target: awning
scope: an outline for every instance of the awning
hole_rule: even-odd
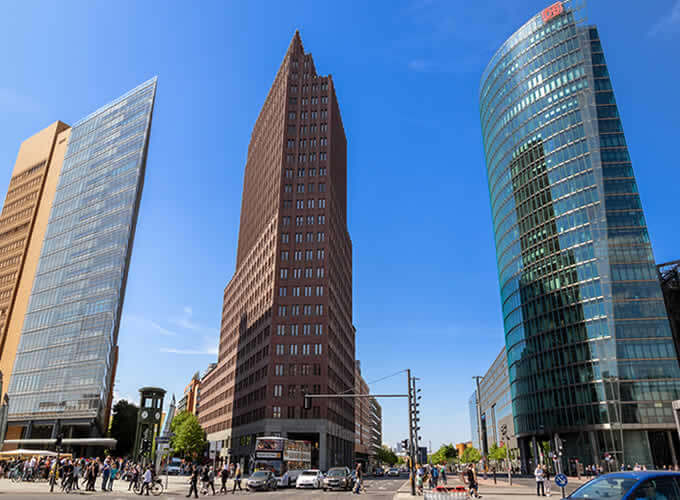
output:
[[[117,445],[117,440],[113,438],[64,438],[62,441],[62,446],[72,445],[73,446],[77,445],[86,446],[97,446],[109,448],[113,448]],[[44,439],[32,439],[6,439],[3,444],[30,445],[56,445],[56,439],[52,439],[48,438]]]
[[[0,457],[23,456],[45,456],[56,457],[58,453],[48,450],[43,450],[21,449],[17,449],[8,451],[0,452]],[[65,457],[69,457],[72,455],[69,453],[63,453],[59,455]]]

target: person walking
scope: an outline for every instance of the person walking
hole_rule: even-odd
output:
[[[151,467],[147,466],[143,476],[143,481],[141,489],[139,494],[142,495],[145,493],[148,497],[150,489],[152,480],[152,476]]]
[[[222,493],[226,494],[227,492],[227,481],[229,473],[229,470],[227,464],[225,463],[220,473],[221,485],[220,491],[219,491],[222,495]]]
[[[538,464],[534,472],[535,479],[536,483],[537,496],[545,496],[544,485],[544,472],[541,465]]]
[[[186,496],[187,498],[191,496],[192,491],[197,499],[198,497],[198,492],[197,485],[199,477],[199,473],[198,468],[194,465],[191,471],[190,484],[190,488],[189,492]]]
[[[119,472],[118,466],[117,462],[114,461],[111,467],[110,472],[108,486],[108,491],[112,491],[113,489],[114,480],[116,479]]]
[[[544,488],[546,496],[551,496],[551,475],[550,471],[548,467],[544,467]]]
[[[360,494],[361,492],[362,475],[361,464],[357,462],[357,465],[355,469],[355,484],[352,493],[355,494]]]
[[[443,485],[447,485],[447,476],[446,467],[442,467],[440,471],[440,475]]]
[[[433,488],[437,488],[439,479],[439,470],[437,466],[432,466],[431,472]]]
[[[215,474],[213,466],[212,465],[208,468],[207,475],[207,481],[205,486],[206,492],[207,495],[207,490],[209,486],[212,490],[212,494],[215,495],[215,489],[214,485],[215,479]]]
[[[238,463],[234,472],[234,482],[232,492],[232,494],[235,494],[235,491],[238,485],[239,492],[240,491],[242,491],[241,484],[241,471],[240,466]]]
[[[469,492],[470,496],[474,496],[476,498],[480,498],[478,490],[478,482],[477,473],[476,469],[473,464],[470,464],[468,468],[467,474],[467,478],[469,486]]]

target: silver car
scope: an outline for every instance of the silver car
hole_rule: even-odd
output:
[[[277,486],[277,479],[271,471],[260,470],[253,473],[247,481],[246,486],[247,490],[276,490]]]

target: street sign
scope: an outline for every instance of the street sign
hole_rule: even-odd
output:
[[[161,436],[156,439],[157,444],[166,444],[170,442],[170,438],[168,437]]]
[[[555,476],[555,482],[558,487],[563,488],[568,484],[568,479],[566,475],[561,473]]]

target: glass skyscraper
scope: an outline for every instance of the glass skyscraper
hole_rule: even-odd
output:
[[[78,122],[72,127],[52,206],[20,339],[9,389],[10,403],[10,424],[23,426],[23,438],[54,437],[59,428],[68,437],[95,437],[104,431],[110,407],[113,381],[117,362],[117,337],[134,234],[142,190],[156,84],[153,78]]]
[[[671,464],[677,461],[678,447],[670,401],[680,398],[680,370],[657,276],[648,232],[597,27],[584,25],[582,7],[572,0],[553,4],[530,19],[500,47],[483,73],[480,91],[480,112],[492,213],[515,426],[526,467],[538,455],[539,443],[557,435],[564,440],[565,457],[579,458],[584,464],[601,463],[607,455],[619,463]]]

